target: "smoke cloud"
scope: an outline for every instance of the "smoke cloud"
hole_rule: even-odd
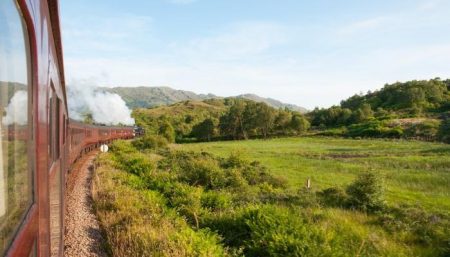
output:
[[[2,119],[2,123],[6,126],[14,124],[21,125],[26,125],[28,119],[27,115],[28,115],[27,109],[28,99],[28,95],[27,91],[21,90],[15,92],[7,106],[6,105],[5,111],[6,115]]]
[[[131,110],[127,107],[125,102],[119,95],[102,91],[98,87],[94,81],[86,80],[78,80],[70,84],[67,91],[69,114],[70,118],[77,120],[83,121],[86,116],[90,114],[95,122],[108,125],[115,125],[119,124],[130,125],[134,125],[135,121],[131,116]]]

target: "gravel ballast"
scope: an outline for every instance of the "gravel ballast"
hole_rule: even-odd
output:
[[[97,217],[96,216],[93,207],[92,193],[91,189],[93,172],[94,172],[93,161],[97,153],[92,152],[78,160],[70,174],[67,182],[66,193],[65,231],[64,242],[64,257],[77,257],[81,256],[85,257],[107,257],[102,245],[105,241],[102,235]]]

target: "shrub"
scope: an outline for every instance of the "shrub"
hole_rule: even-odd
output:
[[[239,168],[244,166],[248,163],[242,158],[240,157],[241,153],[239,152],[232,152],[227,159],[223,160],[221,164],[224,168]]]
[[[171,123],[167,121],[163,121],[159,128],[159,129],[158,133],[162,136],[167,139],[168,142],[173,143],[175,140],[175,131]]]
[[[287,185],[287,180],[283,178],[279,177],[276,177],[272,175],[268,172],[266,167],[261,165],[259,162],[253,162],[249,165],[246,165],[241,167],[242,173],[244,177],[247,181],[249,185],[257,185],[261,184],[266,183],[273,186],[277,188],[285,188]]]
[[[417,137],[422,139],[431,140],[436,138],[439,128],[439,122],[435,121],[427,121],[420,123],[416,124],[412,124],[410,127],[405,130],[405,135],[408,137]]]
[[[322,235],[313,227],[306,223],[287,208],[269,205],[250,210],[244,215],[245,222],[249,229],[249,237],[245,242],[245,247],[244,251],[247,256],[307,256],[320,255],[321,251],[321,243],[324,239]]]
[[[167,146],[168,142],[166,138],[160,136],[146,135],[142,137],[134,140],[132,143],[134,147],[140,150],[151,149],[155,149],[162,148]]]
[[[346,202],[348,201],[347,196],[344,190],[338,187],[331,187],[318,192],[318,195],[322,203],[327,206],[336,207],[344,207]]]
[[[191,229],[184,229],[180,230],[172,236],[172,240],[173,240],[176,246],[183,250],[183,256],[202,256],[206,257],[215,256],[228,256],[226,251],[220,244],[220,238],[214,233],[207,229],[203,229],[195,231]],[[172,256],[177,256],[179,255],[173,254]]]
[[[130,173],[141,176],[146,176],[150,175],[151,172],[155,170],[156,166],[152,161],[147,158],[142,154],[138,153],[131,153],[124,156],[122,156],[121,160],[120,165],[123,169]]]
[[[216,211],[223,211],[232,206],[232,198],[230,194],[225,192],[217,191],[208,191],[204,193],[203,193],[201,197],[201,203],[204,208],[207,208]]]
[[[450,242],[448,235],[450,232],[450,226],[448,217],[449,216],[429,213],[422,209],[417,207],[402,206],[400,207],[395,207],[387,208],[377,219],[377,223],[382,226],[388,231],[392,233],[397,232],[409,233],[408,239],[413,243],[425,246],[432,247],[437,256],[445,256],[445,252],[450,252]]]
[[[450,143],[450,118],[445,119],[447,120],[442,121],[442,122],[439,129],[438,136],[439,140],[440,140],[446,143]]]
[[[348,131],[346,135],[352,137],[379,137],[400,138],[403,134],[403,129],[400,127],[388,128],[383,122],[376,120],[372,120],[366,122],[349,126]]]
[[[197,159],[193,159],[186,162],[184,164],[181,168],[181,172],[180,176],[182,180],[183,180],[191,185],[198,185],[203,186],[208,189],[216,189],[225,187],[227,184],[227,180],[225,176],[225,172],[220,168],[217,161],[213,159],[209,158],[199,158]]]
[[[355,208],[364,211],[371,212],[382,209],[384,205],[383,194],[383,188],[382,181],[379,175],[371,172],[367,172],[359,175],[357,179],[353,182],[346,188],[346,192],[348,195],[348,204],[351,208]]]
[[[199,226],[199,215],[203,212],[201,208],[201,197],[203,192],[202,188],[197,187],[193,187],[185,184],[179,183],[175,183],[170,193],[169,198],[170,205],[176,209],[182,215],[192,224]]]

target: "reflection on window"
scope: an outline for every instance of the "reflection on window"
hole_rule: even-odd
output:
[[[14,0],[1,0],[0,5],[0,113],[0,212],[0,255],[4,254],[16,233],[32,201],[32,177],[29,165],[28,152],[29,128],[28,123],[29,119],[28,102],[29,91],[28,56],[27,40],[24,24]]]

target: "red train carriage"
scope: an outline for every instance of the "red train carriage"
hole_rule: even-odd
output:
[[[103,143],[108,143],[117,138],[131,138],[134,134],[134,127],[112,127],[87,125],[69,120],[66,95],[57,0],[1,0],[0,5],[0,107],[1,113],[0,136],[0,255],[15,256],[63,256],[63,225],[65,176],[73,163],[79,156]]]

